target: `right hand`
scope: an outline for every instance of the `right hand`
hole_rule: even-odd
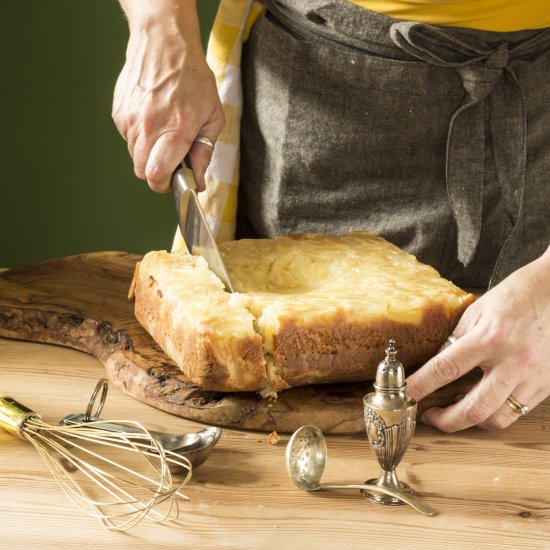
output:
[[[200,44],[188,44],[178,33],[168,33],[163,29],[131,33],[127,49],[126,62],[115,86],[112,116],[121,135],[127,141],[130,154],[134,162],[134,170],[137,177],[147,181],[150,188],[157,192],[169,192],[171,175],[188,152],[199,192],[205,189],[204,174],[212,156],[212,147],[193,141],[199,136],[204,136],[215,142],[224,127],[225,121],[213,74],[207,64]]]

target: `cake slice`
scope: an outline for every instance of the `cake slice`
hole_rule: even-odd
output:
[[[442,277],[434,270],[380,237],[368,232],[354,232],[340,237],[312,234],[267,239],[230,241],[219,245],[236,293],[226,293],[221,281],[211,272],[203,259],[186,252],[149,252],[137,266],[133,286],[136,318],[192,382],[206,389],[222,391],[260,391],[267,396],[289,387],[313,384],[356,381],[372,379],[390,337],[396,340],[401,362],[407,367],[418,366],[435,354],[474,298]]]

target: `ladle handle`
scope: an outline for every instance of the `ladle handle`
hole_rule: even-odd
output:
[[[320,486],[320,490],[327,489],[359,489],[381,493],[398,499],[408,504],[419,512],[429,516],[434,516],[436,513],[431,507],[418,497],[406,493],[385,488],[375,484],[344,484],[340,485],[330,484],[324,484]]]

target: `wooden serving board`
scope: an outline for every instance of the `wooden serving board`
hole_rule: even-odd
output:
[[[101,252],[65,257],[0,273],[0,336],[64,346],[90,353],[102,362],[112,383],[138,400],[175,415],[212,425],[266,431],[292,432],[302,425],[315,424],[325,433],[362,433],[364,429],[362,397],[373,389],[370,383],[322,385],[290,389],[280,393],[277,400],[265,400],[254,393],[223,393],[204,390],[190,383],[139,324],[133,315],[133,305],[127,297],[135,265],[142,256],[121,252]],[[422,402],[420,408],[451,403],[457,393],[463,393],[469,381],[460,381]]]

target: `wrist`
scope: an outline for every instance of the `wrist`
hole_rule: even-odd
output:
[[[163,0],[155,2],[147,2],[132,0],[121,0],[121,4],[127,16],[130,34],[134,39],[152,41],[163,45],[167,44],[191,52],[203,52],[200,33],[200,26],[196,9],[195,0]]]

